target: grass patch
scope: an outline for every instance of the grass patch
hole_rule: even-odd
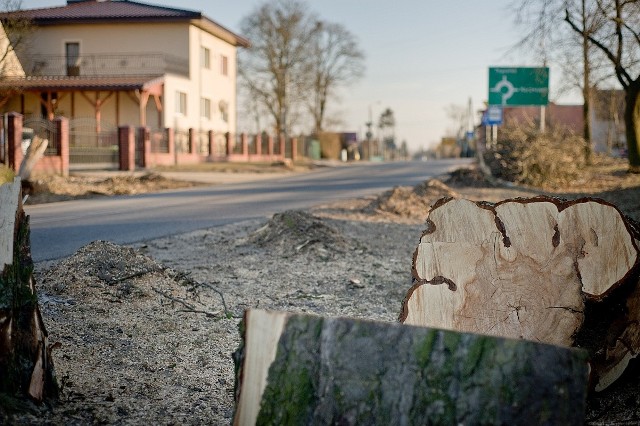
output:
[[[0,164],[0,185],[6,183],[13,182],[13,180],[15,176],[15,174],[12,169],[4,165]]]

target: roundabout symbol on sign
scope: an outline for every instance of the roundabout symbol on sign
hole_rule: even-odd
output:
[[[508,80],[506,75],[503,75],[501,80],[492,88],[489,90],[492,92],[501,94],[502,100],[502,104],[506,106],[508,99],[510,99],[516,91],[517,91],[512,83]]]

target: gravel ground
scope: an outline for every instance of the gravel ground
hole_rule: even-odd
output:
[[[93,242],[66,259],[35,265],[41,308],[51,341],[62,344],[52,352],[62,392],[60,402],[17,414],[0,411],[0,423],[29,424],[229,424],[233,416],[234,367],[231,355],[239,345],[238,323],[247,307],[396,322],[404,295],[411,285],[411,258],[423,230],[428,206],[444,195],[491,201],[536,194],[535,188],[492,187],[468,170],[442,181],[433,180],[413,188],[398,188],[379,196],[320,206],[308,212],[283,212],[270,219],[250,221],[150,241],[129,248],[102,241]],[[640,387],[635,363],[617,386],[590,399],[588,417],[591,424],[636,423],[640,420]],[[610,171],[597,180],[598,186],[612,174],[615,183],[593,189],[594,178],[562,194],[570,198],[592,193],[616,203],[630,217],[640,220],[640,180]]]

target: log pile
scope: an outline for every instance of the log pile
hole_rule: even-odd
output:
[[[27,397],[37,402],[41,402],[46,398],[55,398],[58,391],[44,324],[38,305],[33,274],[33,265],[30,249],[28,216],[24,213],[22,206],[20,178],[16,178],[12,183],[0,185],[0,377],[0,393],[12,398],[20,398]]]
[[[596,199],[565,201],[549,197],[507,200],[494,204],[445,198],[432,207],[427,220],[428,229],[424,233],[414,255],[412,273],[414,282],[403,303],[400,321],[408,324],[515,338],[587,349],[591,357],[593,381],[596,392],[605,389],[617,379],[640,349],[640,287],[638,283],[638,250],[640,235],[636,224],[622,214],[615,206]]]
[[[589,367],[585,351],[534,342],[387,323],[341,318],[327,318],[303,314],[248,310],[243,321],[243,344],[236,354],[236,408],[233,424],[238,425],[269,424],[396,424],[401,425],[432,424],[583,424]]]

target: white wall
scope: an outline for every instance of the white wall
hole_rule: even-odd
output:
[[[193,25],[185,23],[142,23],[138,24],[116,24],[66,25],[41,27],[36,30],[29,54],[56,55],[62,58],[65,54],[65,42],[80,42],[80,55],[129,54],[163,54],[183,58],[189,69],[189,76],[165,73],[162,118],[164,127],[192,128],[202,131],[229,132],[236,133],[236,47]],[[106,101],[102,109],[102,119],[121,125],[137,125],[139,118],[138,105],[125,93],[120,93],[117,103],[115,94]],[[58,111],[70,117],[72,109],[76,116],[94,116],[94,108],[77,92],[73,98],[73,109],[70,94],[59,102]],[[154,100],[150,96],[147,108],[147,122],[150,127],[160,126]],[[176,114],[176,91],[187,93],[187,115]],[[26,95],[25,112],[39,114],[37,95]],[[200,101],[203,96],[211,100],[211,119],[201,118]],[[210,49],[210,69],[204,69],[200,62],[200,46]],[[228,103],[228,120],[224,122],[219,107],[221,101]],[[220,62],[223,55],[227,57],[228,75],[222,75]],[[86,92],[91,99],[95,99],[95,92]],[[15,108],[20,99],[15,99],[12,104]]]

